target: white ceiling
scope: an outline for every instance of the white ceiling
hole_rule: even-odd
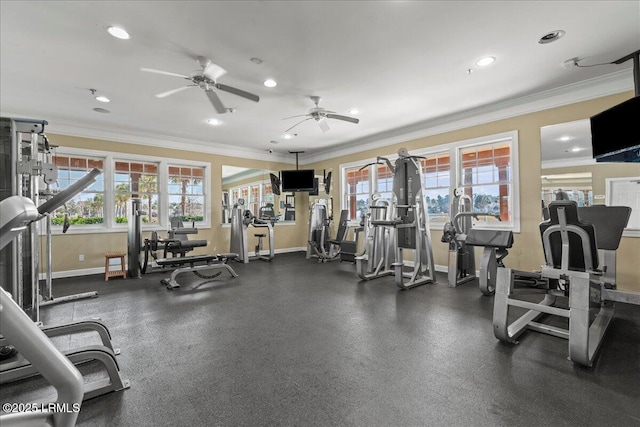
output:
[[[638,49],[640,42],[640,1],[627,1],[253,1],[141,1],[113,2],[1,1],[0,6],[0,112],[5,115],[49,120],[51,129],[77,129],[71,133],[84,135],[118,133],[148,141],[174,139],[177,145],[200,144],[205,152],[219,149],[244,150],[250,158],[273,148],[275,157],[290,150],[304,150],[308,153],[328,152],[389,137],[415,125],[471,109],[503,102],[632,68],[632,63],[565,69],[561,63],[578,56],[583,64],[609,63]],[[201,89],[193,88],[159,100],[154,95],[186,84],[181,78],[140,72],[142,66],[186,75],[198,68],[195,56],[204,55],[228,71],[220,82],[261,96],[258,104],[222,91],[218,94],[226,106],[238,109],[234,114],[217,115]],[[311,109],[310,95],[322,96],[321,106],[347,116],[349,108],[359,108],[360,125],[330,120],[331,131],[324,135],[312,120],[296,127],[297,139],[282,140],[283,132],[297,120],[281,120]],[[130,40],[117,40],[105,32],[110,25],[121,25],[132,35]],[[537,41],[546,32],[563,29],[567,35],[552,44],[541,45]],[[496,63],[481,70],[474,61],[486,55],[496,56]],[[108,105],[95,101],[88,89],[93,88],[112,99]],[[278,86],[271,89],[261,84],[267,77],[277,80]],[[225,122],[216,128],[205,123],[214,116]],[[93,112],[96,107],[108,108],[110,115]],[[250,61],[254,56],[263,60],[260,66]]]

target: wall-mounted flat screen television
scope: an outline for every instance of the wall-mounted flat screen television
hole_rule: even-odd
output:
[[[281,170],[281,191],[284,192],[307,191],[313,191],[314,187],[314,170]]]
[[[626,101],[600,113],[590,118],[593,156],[599,162],[640,162],[640,157],[638,153],[640,149],[640,127],[638,123],[640,116],[640,95]]]

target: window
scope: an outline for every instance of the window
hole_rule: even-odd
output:
[[[371,166],[360,170],[360,166],[346,169],[344,175],[346,177],[345,206],[343,209],[347,209],[349,213],[348,219],[353,220],[359,219],[362,214],[368,210],[370,195],[370,187],[369,178]]]
[[[204,202],[205,197],[204,190],[204,183],[205,169],[202,167],[195,167],[172,165],[168,165],[168,186],[169,208],[169,216],[172,218],[178,218],[185,222],[202,222],[204,218],[205,207]]]
[[[450,174],[450,154],[448,152],[441,154],[435,154],[427,156],[427,158],[421,159],[421,166],[423,177],[423,185],[425,189],[425,198],[430,221],[441,222],[446,222],[450,217],[450,189],[451,185]]]
[[[392,200],[393,190],[393,174],[390,168],[385,164],[381,165],[376,165],[376,191],[380,194],[383,199],[390,201]]]
[[[102,224],[104,220],[104,208],[105,204],[104,193],[104,173],[97,177],[96,182],[70,200],[63,206],[57,209],[51,216],[52,225],[63,225],[65,213],[68,215],[70,224],[75,225]],[[52,189],[56,192],[66,189],[95,168],[104,171],[104,159],[78,156],[54,155],[53,162],[58,169],[58,178]]]
[[[159,198],[158,189],[158,164],[154,163],[123,161],[115,161],[114,185],[115,195],[114,199],[115,219],[116,223],[126,223],[128,219],[127,207],[129,199],[133,197],[140,198],[141,200],[142,213],[141,217],[143,223],[158,223]]]
[[[87,224],[83,227],[70,227],[69,233],[123,231],[128,221],[128,200],[133,197],[142,199],[142,218],[143,230],[166,229],[170,223],[170,217],[177,216],[184,220],[197,222],[199,227],[210,227],[211,203],[208,191],[211,179],[211,167],[209,163],[183,160],[178,164],[172,159],[71,148],[58,148],[53,160],[59,170],[58,187],[64,189],[95,167],[103,172],[94,184],[84,191],[56,213],[54,220],[54,233],[60,233],[64,214],[69,214],[71,224]]]
[[[517,131],[500,134],[431,147],[421,150],[410,150],[410,154],[422,157],[420,160],[425,198],[430,222],[433,228],[441,228],[443,223],[450,220],[450,206],[454,189],[459,188],[472,199],[474,211],[489,214],[485,217],[481,216],[474,226],[482,228],[499,228],[519,232],[518,176],[517,161],[518,157]],[[360,162],[341,165],[344,198],[342,208],[349,211],[351,220],[358,220],[360,213],[368,208],[370,196],[375,190],[390,201],[393,187],[392,173],[386,165],[374,165],[361,168],[374,160],[364,160]],[[396,156],[387,156],[391,162],[395,162]]]
[[[510,222],[512,213],[511,200],[512,190],[510,145],[502,143],[459,148],[459,160],[461,165],[458,178],[459,186],[464,194],[468,195],[473,203],[473,211],[499,216],[500,221]],[[482,217],[485,221],[498,221],[498,219],[490,216]]]

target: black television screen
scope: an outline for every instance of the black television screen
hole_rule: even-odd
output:
[[[616,153],[622,152],[626,150],[632,150],[640,145],[640,129],[638,122],[640,115],[640,95],[626,101],[600,113],[590,118],[593,155],[596,159]]]
[[[312,191],[314,188],[314,170],[283,170],[281,173],[281,191],[285,192],[302,191]]]
[[[330,194],[330,189],[332,176],[332,172],[330,170],[327,175],[325,181],[325,188],[326,194]]]

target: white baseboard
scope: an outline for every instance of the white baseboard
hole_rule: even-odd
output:
[[[99,274],[105,274],[104,267],[96,267],[94,268],[78,269],[74,270],[58,271],[52,273],[52,277],[53,279],[83,276]],[[276,255],[277,254],[297,252],[302,252],[306,251],[306,247],[294,247],[292,248],[287,248],[277,249],[274,251]],[[41,281],[46,279],[46,273],[40,273],[39,277]],[[261,254],[267,255],[269,251],[262,251]]]

